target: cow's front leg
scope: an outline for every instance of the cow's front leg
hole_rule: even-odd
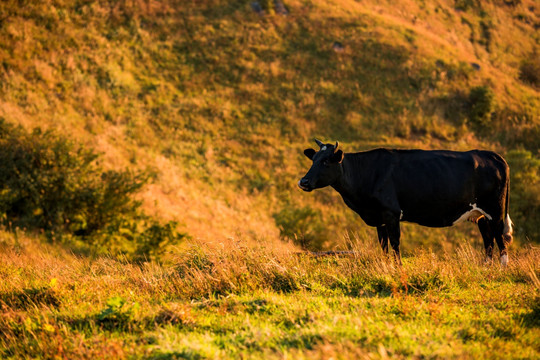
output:
[[[377,226],[377,233],[379,242],[384,253],[388,253],[388,238],[389,240],[387,229],[385,225],[381,225],[383,226]]]
[[[389,212],[384,214],[383,215],[383,219],[387,232],[390,243],[394,251],[395,258],[399,265],[402,265],[401,259],[399,245],[400,247],[400,226],[399,217]]]

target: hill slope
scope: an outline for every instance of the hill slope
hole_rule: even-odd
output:
[[[0,4],[0,59],[1,63],[0,116],[10,122],[30,127],[52,128],[103,153],[102,161],[107,168],[153,168],[159,177],[141,193],[147,211],[165,219],[178,219],[193,237],[210,240],[241,236],[270,240],[279,237],[278,225],[309,239],[315,246],[334,246],[347,231],[363,231],[359,219],[347,210],[336,195],[327,190],[310,196],[296,192],[295,183],[308,165],[301,152],[315,136],[331,141],[339,140],[346,152],[378,146],[465,149],[481,147],[506,152],[522,148],[511,157],[531,176],[516,180],[515,204],[522,235],[537,240],[523,220],[539,218],[540,198],[538,191],[538,152],[540,148],[540,102],[537,71],[539,9],[534,1],[478,1],[393,2],[340,0],[330,1],[286,1],[287,15],[276,13],[273,1],[262,2],[263,13],[257,13],[249,1],[53,1],[7,1]],[[444,232],[406,227],[412,243],[433,243],[442,237],[452,243],[476,233],[470,226]]]

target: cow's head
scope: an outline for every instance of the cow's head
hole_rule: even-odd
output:
[[[319,152],[311,148],[304,150],[304,154],[314,162],[306,175],[298,182],[298,186],[305,191],[311,191],[317,188],[322,188],[335,183],[339,178],[342,172],[340,164],[343,160],[344,155],[342,151],[338,149],[339,143],[331,144],[324,144],[315,138],[315,141],[320,148]]]

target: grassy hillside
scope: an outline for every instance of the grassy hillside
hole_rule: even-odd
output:
[[[79,257],[51,245],[36,245],[35,239],[3,233],[0,237],[0,356],[4,359],[34,358],[105,359],[239,359],[323,359],[452,358],[531,359],[540,357],[540,323],[539,273],[540,253],[537,248],[528,248],[512,254],[509,268],[483,264],[483,254],[466,245],[457,251],[438,255],[420,250],[406,259],[403,268],[397,268],[363,239],[356,241],[357,256],[350,258],[311,258],[269,247],[253,250],[243,240],[216,250],[199,243],[164,267],[155,263],[135,264],[106,257],[94,258]]]
[[[540,301],[540,75],[539,48],[540,6],[533,0],[439,0],[435,1],[315,0],[255,1],[185,0],[3,0],[0,9],[0,358],[134,359],[286,358],[539,358]],[[382,146],[403,148],[490,149],[502,153],[511,165],[511,215],[516,227],[508,268],[485,262],[478,228],[468,223],[449,229],[430,229],[403,223],[403,268],[381,254],[374,233],[329,189],[304,194],[295,185],[311,164],[301,151],[314,145],[313,137],[332,142],[338,140],[346,153]],[[311,248],[346,248],[355,250],[355,256],[317,258],[298,255],[299,245]]]
[[[345,233],[362,229],[361,221],[343,206],[336,194],[324,191],[308,195],[299,193],[294,185],[309,165],[301,152],[316,136],[329,141],[340,140],[345,151],[356,151],[377,146],[463,149],[490,148],[509,155],[525,174],[516,180],[513,201],[518,238],[537,241],[539,194],[540,103],[538,76],[538,7],[534,1],[476,1],[394,2],[340,0],[330,1],[286,1],[287,15],[276,12],[272,1],[262,2],[263,13],[255,12],[249,1],[25,1],[11,0],[0,4],[0,75],[0,118],[29,128],[51,128],[103,154],[100,161],[107,169],[152,169],[158,176],[154,183],[145,187],[141,195],[147,212],[165,220],[178,220],[192,237],[211,240],[241,235],[273,242],[281,232],[309,236],[313,245],[331,247],[342,242]],[[452,244],[476,232],[465,226],[457,230],[429,231],[413,227],[404,232],[413,248],[420,243],[437,245],[442,237]],[[316,224],[314,229],[302,228],[305,218]]]

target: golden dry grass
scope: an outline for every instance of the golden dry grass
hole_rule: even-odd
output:
[[[468,244],[441,256],[428,251],[419,251],[404,259],[402,269],[364,239],[353,239],[354,256],[314,258],[291,250],[249,246],[249,242],[235,241],[214,246],[195,242],[164,264],[150,263],[136,264],[108,257],[88,258],[74,255],[55,245],[40,244],[35,238],[2,233],[1,237],[2,251],[0,255],[0,324],[3,329],[0,339],[0,354],[5,358],[63,357],[74,358],[186,357],[191,358],[330,358],[374,358],[424,356],[439,356],[447,358],[500,357],[493,349],[513,349],[503,356],[511,358],[538,356],[538,327],[537,323],[540,251],[533,247],[512,253],[509,268],[502,268],[497,264],[484,264],[482,254]]]

